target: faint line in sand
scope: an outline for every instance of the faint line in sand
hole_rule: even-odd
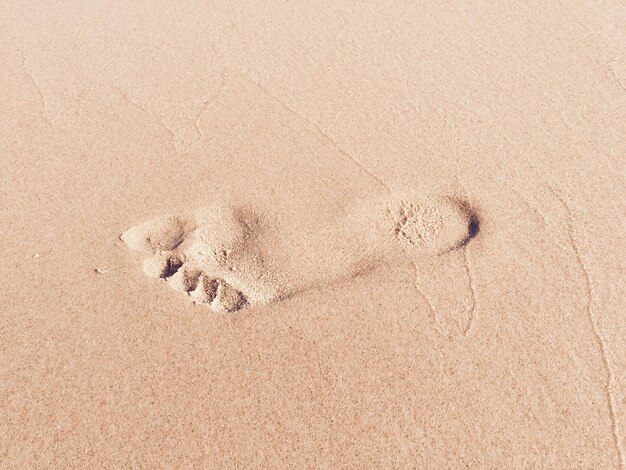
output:
[[[54,127],[52,123],[45,115],[46,105],[43,93],[40,87],[37,82],[29,71],[26,65],[26,57],[23,51],[19,50],[22,60],[22,68],[24,73],[35,87],[37,91],[41,104],[40,116],[48,125],[48,126],[52,128]]]
[[[607,375],[605,387],[605,391],[608,398],[608,404],[614,442],[617,450],[620,463],[620,468],[625,468],[624,453],[620,443],[618,422],[616,418],[614,398],[611,391],[614,381],[613,373],[609,363],[604,342],[602,338],[595,318],[592,312],[593,294],[591,279],[582,259],[578,246],[574,239],[573,218],[571,210],[562,197],[558,194],[556,190],[547,184],[548,189],[557,200],[567,214],[567,234],[578,265],[582,272],[585,281],[586,299],[586,309],[587,316],[591,325],[592,334],[601,354],[601,359]]]
[[[567,214],[567,234],[578,264],[583,273],[587,289],[587,300],[586,313],[591,325],[593,337],[598,346],[606,373],[605,391],[608,399],[608,406],[609,416],[611,423],[613,441],[618,454],[619,461],[621,470],[626,468],[626,456],[622,448],[620,439],[619,424],[616,418],[615,409],[615,401],[611,391],[614,380],[613,372],[610,366],[604,343],[597,327],[595,319],[592,313],[592,305],[593,301],[592,294],[591,281],[587,270],[584,265],[580,252],[573,236],[573,218],[571,210],[562,198],[551,185],[542,178],[542,173],[537,170],[526,157],[526,164],[535,175],[539,181],[542,181]],[[506,135],[502,134],[504,141],[516,150],[519,148]]]
[[[471,306],[468,313],[468,317],[466,325],[463,331],[463,335],[467,336],[473,324],[476,311],[477,307],[477,299],[475,283],[474,278],[470,264],[468,252],[468,247],[467,245],[463,247],[464,266],[468,277],[468,285],[470,290],[471,296]]]
[[[318,124],[309,118],[297,111],[275,95],[260,83],[241,71],[237,71],[243,78],[243,79],[256,86],[275,101],[283,108],[306,122],[315,128],[319,135],[333,146],[342,156],[350,161],[377,183],[382,188],[388,191],[390,190],[386,183],[371,170],[361,162],[341,148],[339,144],[320,128]]]
[[[161,116],[158,115],[142,105],[128,95],[129,94],[116,85],[108,85],[109,88],[113,90],[120,95],[123,99],[136,108],[145,113],[151,117],[156,121],[159,126],[165,130],[169,137],[168,140],[174,149],[178,154],[175,143],[175,134],[172,129],[167,126]]]
[[[197,139],[189,144],[182,150],[181,154],[184,155],[189,151],[189,149],[199,142],[202,138],[203,135],[198,124],[198,122],[203,114],[208,108],[210,104],[214,102],[221,93],[225,85],[225,71],[222,71],[221,76],[221,81],[217,91],[204,100],[201,108],[194,118],[193,125],[198,135]]]

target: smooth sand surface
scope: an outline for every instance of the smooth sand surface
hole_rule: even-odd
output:
[[[0,3],[0,468],[626,468],[626,222],[626,4],[620,1],[384,2],[21,2]]]

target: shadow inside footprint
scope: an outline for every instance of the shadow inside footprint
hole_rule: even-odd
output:
[[[472,207],[468,201],[454,198],[452,199],[459,207],[462,212],[467,215],[468,223],[468,231],[467,236],[461,245],[459,245],[459,248],[466,245],[467,243],[478,235],[480,230],[480,221],[478,213],[475,208]]]

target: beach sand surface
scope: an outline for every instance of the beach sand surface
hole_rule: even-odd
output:
[[[0,468],[626,468],[626,222],[626,5],[620,1],[323,2],[31,2],[4,0],[0,8]]]

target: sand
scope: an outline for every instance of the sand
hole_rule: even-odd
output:
[[[0,2],[0,458],[1,468],[626,468],[625,176],[626,134],[626,4],[601,0],[592,2],[233,2],[124,2]]]

